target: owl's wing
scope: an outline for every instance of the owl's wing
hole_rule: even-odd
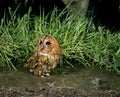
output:
[[[31,68],[35,67],[34,66],[37,62],[37,52],[35,52],[27,61],[27,62],[24,67]]]
[[[54,48],[53,48],[51,52],[53,55],[57,55],[61,56],[62,54],[62,50],[58,47]]]

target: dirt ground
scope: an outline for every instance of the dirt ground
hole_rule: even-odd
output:
[[[0,86],[0,97],[120,97],[120,91],[115,91],[111,90],[107,91],[96,91],[89,93],[83,92],[82,90],[73,88],[60,88],[56,87],[58,88],[54,87],[40,87],[39,89],[29,88],[12,87],[10,87]]]
[[[115,73],[109,72],[108,71],[96,68],[91,68],[87,69],[81,69],[77,71],[69,73],[70,74],[60,74],[54,75],[54,74],[46,78],[41,78],[33,75],[28,72],[22,71],[7,71],[3,72],[3,76],[0,77],[0,97],[120,97],[120,76]]]

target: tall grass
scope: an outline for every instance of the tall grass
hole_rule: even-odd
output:
[[[68,15],[61,20],[61,18],[64,13],[65,12],[62,12],[58,14],[56,9],[55,9],[50,16],[44,16],[44,14],[37,16],[30,17],[30,11],[22,17],[18,17],[10,11],[10,18],[9,20],[5,20],[5,18],[2,19],[0,25],[0,67],[6,66],[10,69],[15,69],[16,71],[16,67],[20,67],[23,66],[27,59],[30,57],[34,50],[34,48],[39,37],[43,36],[44,35],[48,35],[56,37],[60,43],[64,53],[62,60],[62,66],[65,64],[74,67],[77,65],[84,65],[85,67],[89,67],[95,65],[106,68],[106,69],[115,71],[120,74],[120,35],[119,33],[113,34],[108,30],[101,27],[100,26],[96,32],[95,27],[92,23],[92,18],[91,20],[81,16],[82,17],[76,17],[72,15]]]

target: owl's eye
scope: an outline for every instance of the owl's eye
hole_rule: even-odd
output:
[[[51,44],[48,40],[48,42],[46,42],[46,45],[50,45]]]
[[[40,41],[40,44],[42,44],[42,41]]]

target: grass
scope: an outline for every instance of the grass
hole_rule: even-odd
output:
[[[68,15],[62,22],[61,20],[61,16],[65,13],[63,12],[62,12],[58,14],[56,8],[52,13],[48,20],[48,16],[44,16],[44,14],[40,16],[36,16],[30,17],[30,11],[27,13],[22,17],[16,17],[15,13],[11,11],[10,12],[10,19],[5,21],[5,17],[1,20],[0,25],[0,67],[7,67],[10,69],[18,70],[15,68],[19,67],[19,68],[25,64],[26,60],[30,57],[34,50],[34,48],[39,37],[43,36],[44,35],[48,35],[56,37],[60,43],[64,53],[63,57],[60,63],[60,66],[67,65],[74,67],[77,65],[82,65],[86,67],[90,67],[94,65],[98,65],[97,66],[106,68],[108,70],[116,71],[119,75],[120,73],[120,32],[112,34],[111,33],[108,29],[105,29],[101,27],[100,26],[96,32],[94,24],[92,24],[92,19],[88,19],[84,17],[76,17],[72,15]]]

